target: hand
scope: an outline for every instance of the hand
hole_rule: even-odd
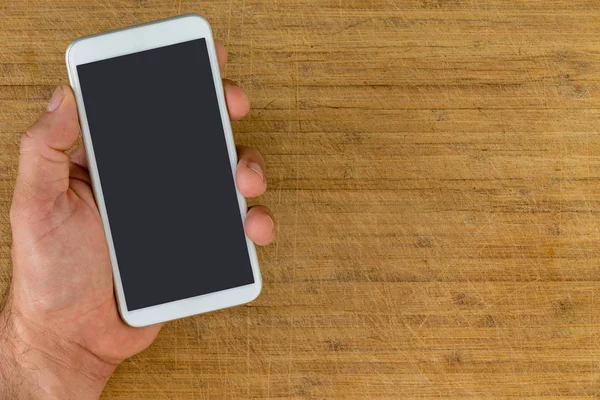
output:
[[[22,138],[18,174],[10,216],[13,236],[13,275],[7,304],[0,317],[0,398],[11,397],[77,399],[98,398],[106,382],[119,363],[149,346],[160,330],[160,325],[138,328],[129,327],[120,319],[115,301],[109,253],[98,210],[92,194],[84,151],[80,147],[69,155],[64,153],[74,145],[80,133],[75,100],[69,86],[61,86],[55,92],[47,110]],[[239,190],[245,197],[260,196],[266,189],[264,160],[257,150],[245,147],[238,147],[239,161],[236,177]],[[274,239],[274,219],[267,207],[257,206],[250,209],[245,222],[246,233],[256,244],[265,245]],[[249,103],[245,94],[230,81],[225,80],[224,85],[230,118],[234,120],[244,117],[249,112]],[[226,57],[225,49],[217,44],[220,67],[224,65]]]

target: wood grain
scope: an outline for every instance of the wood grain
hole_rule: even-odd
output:
[[[595,0],[384,0],[76,1],[4,0],[0,2],[0,289],[8,284],[10,273],[10,230],[7,216],[15,175],[19,134],[41,112],[55,84],[68,81],[63,56],[68,43],[75,37],[188,12],[207,15],[218,37],[231,50],[226,76],[240,82],[252,99],[253,110],[246,120],[234,125],[237,142],[258,147],[267,159],[270,192],[258,201],[272,207],[280,224],[276,243],[259,251],[265,285],[263,295],[251,305],[169,323],[151,349],[124,363],[106,388],[105,399],[325,399],[474,398],[597,398],[600,384],[600,312],[596,298],[600,285],[600,136],[600,8]]]

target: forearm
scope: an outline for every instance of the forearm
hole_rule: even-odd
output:
[[[0,314],[0,399],[98,399],[108,379],[116,367],[97,359],[93,355],[85,352],[74,345],[63,342],[50,332],[41,332],[33,328],[7,307]]]
[[[8,331],[9,326],[7,313],[0,313],[0,399],[18,399],[32,397],[35,391],[34,388],[35,383],[30,380],[31,376],[24,374],[19,365],[15,356],[16,349],[12,340],[13,333]]]
[[[17,399],[21,397],[19,394],[20,389],[26,385],[20,373],[17,369],[17,366],[14,359],[11,355],[8,349],[9,345],[4,338],[3,326],[1,325],[0,326],[0,399]],[[3,316],[0,314],[0,324],[2,323]]]

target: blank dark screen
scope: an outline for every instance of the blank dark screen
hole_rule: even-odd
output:
[[[205,40],[199,39],[164,47],[81,65],[77,68],[100,179],[128,310],[134,310],[254,283],[245,237]]]

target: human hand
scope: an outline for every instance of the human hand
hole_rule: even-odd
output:
[[[0,317],[0,398],[34,398],[87,399],[98,398],[109,377],[119,363],[149,346],[159,332],[161,324],[138,329],[128,326],[120,319],[115,301],[109,252],[100,217],[92,192],[84,151],[81,147],[69,155],[64,153],[74,145],[80,133],[75,100],[69,86],[60,86],[54,93],[46,112],[22,136],[18,174],[10,216],[13,236],[13,275],[7,303]],[[236,174],[237,185],[243,196],[252,197],[260,196],[266,189],[264,160],[257,150],[238,146],[239,163]],[[266,207],[256,206],[249,210],[245,223],[246,232],[249,238],[259,245],[269,244],[274,238],[274,219]],[[229,113],[232,120],[243,118],[249,111],[249,102],[244,93],[230,81],[225,80],[224,85]],[[220,68],[225,65],[226,50],[217,44]]]

